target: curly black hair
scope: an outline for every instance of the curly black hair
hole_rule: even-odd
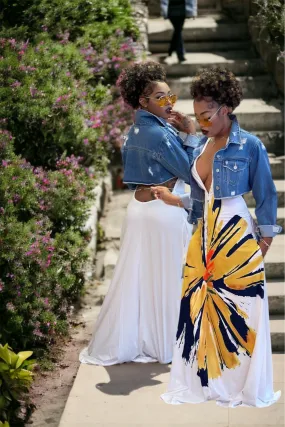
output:
[[[223,69],[219,67],[213,67],[208,69],[204,69],[199,73],[197,75],[191,85],[190,91],[193,99],[198,101],[208,97],[215,101],[220,105],[226,105],[234,110],[240,103],[242,99],[242,89],[240,83],[232,72],[226,69]]]
[[[124,101],[135,109],[139,107],[139,99],[142,94],[149,95],[152,91],[153,83],[158,82],[166,82],[166,73],[162,65],[156,62],[152,61],[147,61],[145,62],[135,63],[123,70],[119,77],[117,81],[117,87],[119,88]]]

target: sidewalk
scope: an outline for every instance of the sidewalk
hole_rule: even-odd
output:
[[[241,427],[247,425],[253,427],[284,426],[284,354],[273,354],[275,390],[282,390],[281,401],[271,407],[262,409],[246,408],[229,409],[216,406],[214,402],[196,405],[187,404],[175,406],[165,404],[159,397],[166,389],[169,376],[170,366],[157,364],[138,364],[134,363],[104,367],[85,365],[81,364],[67,403],[59,427],[109,427],[113,426],[136,427],[153,427],[157,426],[170,427],[178,426],[205,427]],[[109,244],[109,255],[106,251],[105,262],[109,278],[116,259],[116,251],[113,249],[118,247],[120,231],[126,206],[131,196],[127,191],[122,193],[115,193],[106,215],[102,221]],[[98,307],[94,306],[88,313],[87,323],[95,321],[98,314]],[[106,293],[108,280],[99,290],[102,296]]]

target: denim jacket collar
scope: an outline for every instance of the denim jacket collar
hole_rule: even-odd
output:
[[[142,109],[139,109],[136,111],[134,124],[136,125],[140,125],[144,124],[149,125],[157,125],[157,121],[162,126],[166,128],[176,136],[178,136],[179,132],[177,129],[176,129],[169,123],[163,118],[157,116],[147,111]]]
[[[142,109],[138,109],[136,112],[135,117],[135,122],[133,122],[137,125],[144,124],[157,124],[157,120],[162,126],[166,127],[168,124],[166,120],[151,113],[147,111]]]

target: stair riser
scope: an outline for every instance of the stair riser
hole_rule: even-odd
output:
[[[202,65],[200,64],[180,64],[166,65],[165,67],[168,77],[189,77],[194,76],[204,68],[215,67],[219,66],[223,68],[226,68],[233,72],[235,75],[244,76],[250,75],[251,76],[259,75],[265,73],[264,68],[262,63],[260,59],[253,59],[249,60],[237,60],[230,62],[214,62],[207,64]]]
[[[248,48],[248,41],[241,42],[239,41],[209,41],[193,42],[185,41],[184,45],[186,52],[190,53],[191,52],[206,52],[215,51],[224,52],[226,51],[245,50]],[[169,42],[163,41],[160,42],[149,42],[149,49],[153,54],[160,53],[168,53],[169,46]]]
[[[269,302],[269,309],[270,315],[284,315],[285,313],[285,297],[282,295],[278,296],[269,296],[268,300]]]
[[[249,193],[244,195],[244,198],[248,207],[251,208],[251,207],[255,207],[256,204],[254,199],[252,193]],[[284,206],[285,198],[285,191],[279,191],[278,194],[278,207],[282,207]]]
[[[240,126],[249,131],[254,130],[263,130],[266,126],[266,130],[270,131],[277,130],[282,130],[283,126],[283,119],[281,114],[275,113],[254,113],[250,114],[240,113],[238,115]]]
[[[246,24],[241,23],[237,25],[223,24],[218,25],[216,28],[184,28],[183,33],[183,39],[187,42],[211,41],[215,40],[224,41],[232,40],[236,40],[240,41],[249,39],[248,29]],[[149,43],[158,42],[163,42],[171,40],[173,31],[171,28],[158,32],[153,32],[149,33]]]
[[[284,353],[285,349],[285,334],[283,333],[271,333],[271,339],[272,351],[275,352],[280,352]]]
[[[265,271],[267,280],[284,280],[285,274],[284,266],[284,262],[281,262],[267,263],[265,257]]]
[[[259,76],[251,79],[241,79],[240,81],[243,92],[244,98],[258,98],[272,96],[277,96],[277,90],[271,79],[268,77],[263,76]],[[189,99],[190,93],[190,89],[191,81],[183,81],[173,79],[169,80],[169,84],[173,92],[178,95],[179,99]]]
[[[273,179],[285,179],[285,175],[284,164],[283,162],[273,165],[271,165],[271,168]]]

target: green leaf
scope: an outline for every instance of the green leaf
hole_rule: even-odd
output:
[[[0,358],[3,360],[9,365],[11,364],[11,355],[9,350],[8,349],[8,344],[7,344],[3,347],[0,343]]]
[[[27,359],[34,353],[31,351],[22,351],[24,352],[19,352],[17,356],[18,356],[18,359],[16,365],[16,369],[18,369],[26,359]]]

